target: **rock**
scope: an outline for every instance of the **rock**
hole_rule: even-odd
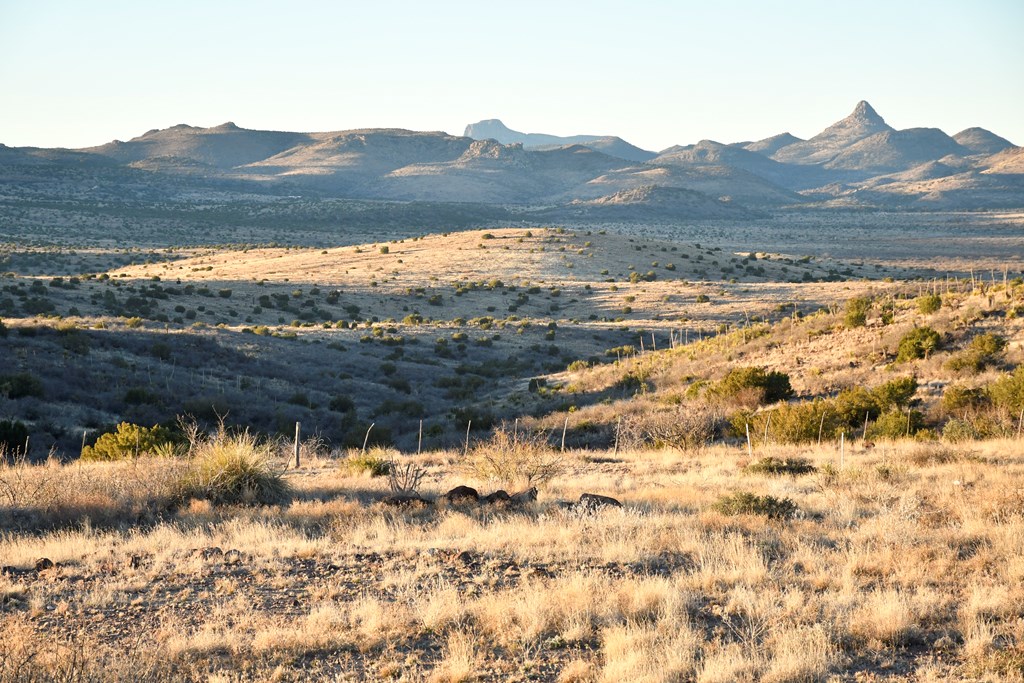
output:
[[[229,549],[224,555],[223,560],[225,564],[230,565],[236,565],[242,562],[242,553],[235,549]]]
[[[37,560],[35,563],[34,567],[37,572],[41,572],[52,568],[55,566],[52,560],[44,557]]]
[[[425,507],[431,505],[430,501],[419,496],[411,494],[404,494],[389,496],[382,499],[381,503],[388,506],[397,507]]]
[[[579,500],[574,507],[581,510],[592,511],[607,507],[613,507],[622,508],[621,502],[614,498],[597,494],[585,493],[580,496]]]
[[[439,502],[444,502],[450,505],[455,505],[469,503],[476,503],[480,498],[478,491],[472,487],[461,485],[452,489],[440,497]]]
[[[531,488],[517,493],[510,496],[509,502],[514,505],[524,505],[537,500],[538,491],[536,487],[531,487]]]
[[[488,505],[501,505],[509,503],[511,497],[505,490],[498,490],[481,498],[480,503]]]

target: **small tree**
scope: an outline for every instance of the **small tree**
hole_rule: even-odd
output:
[[[85,447],[82,452],[82,460],[112,461],[132,458],[142,454],[165,450],[167,444],[172,441],[170,432],[165,428],[158,425],[149,428],[125,422],[121,422],[117,427],[116,431],[103,434],[99,437],[94,445]]]
[[[897,362],[904,362],[927,357],[941,346],[941,337],[933,328],[925,327],[916,328],[908,333],[900,340],[897,353]]]
[[[854,328],[864,326],[867,320],[867,314],[871,306],[871,299],[864,297],[856,297],[848,300],[846,304],[844,318],[844,325],[849,328]]]

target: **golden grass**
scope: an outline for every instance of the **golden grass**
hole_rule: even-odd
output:
[[[118,659],[114,644],[131,638],[145,660],[177,663],[190,679],[213,674],[260,680],[293,680],[302,672],[367,679],[458,681],[513,679],[524,665],[540,680],[583,681],[825,681],[851,667],[869,671],[887,661],[900,672],[891,680],[1020,680],[1024,631],[1019,620],[1024,604],[1024,510],[1020,503],[1024,457],[1019,441],[967,443],[958,459],[921,457],[923,445],[907,442],[846,456],[842,469],[832,448],[778,449],[774,454],[801,455],[820,468],[816,475],[773,477],[741,473],[746,452],[717,446],[694,452],[567,453],[566,471],[547,484],[536,504],[518,512],[483,509],[395,510],[371,502],[387,493],[386,481],[347,475],[331,457],[287,475],[294,500],[284,507],[225,508],[197,502],[152,525],[98,528],[86,525],[39,533],[0,533],[0,556],[15,572],[0,577],[0,626],[13,635],[0,646],[3,653],[34,652],[37,671],[53,671],[50,663],[85,641],[82,629],[99,613],[123,635],[105,637],[101,627],[82,667]],[[724,516],[711,509],[718,496],[740,490],[791,498],[799,508],[794,519],[773,521],[754,515]],[[433,496],[460,482],[453,453],[407,457],[427,470],[423,494]],[[625,507],[588,516],[563,511],[553,502],[574,499],[584,490],[617,496]],[[80,466],[51,464],[21,474],[77,482]],[[239,550],[239,564],[206,559],[200,549]],[[117,463],[90,470],[93,482],[124,472]],[[41,556],[58,565],[37,575],[32,568]],[[120,616],[157,610],[160,617],[126,621]],[[193,667],[206,660],[213,664],[200,676]]]

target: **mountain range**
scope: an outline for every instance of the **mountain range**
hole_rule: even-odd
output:
[[[78,150],[0,147],[0,192],[7,195],[65,192],[83,196],[102,191],[108,197],[127,190],[143,194],[187,187],[190,194],[205,189],[369,200],[447,202],[512,206],[546,216],[598,220],[658,220],[752,216],[779,208],[862,207],[925,209],[1024,208],[1024,149],[983,128],[969,128],[952,136],[934,128],[894,129],[864,100],[850,114],[805,141],[785,132],[762,140],[726,144],[708,140],[655,152],[641,149],[616,136],[567,136],[516,132],[495,119],[469,124],[464,135],[391,129],[370,129],[315,133],[248,130],[229,122],[209,129],[184,125],[148,132],[136,138]]]

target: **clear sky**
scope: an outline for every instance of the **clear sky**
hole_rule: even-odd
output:
[[[209,127],[229,120],[245,128],[312,131],[388,126],[461,133],[468,122],[497,117],[516,130],[561,134],[614,134],[654,151],[707,138],[725,142],[762,138],[785,131],[807,138],[850,112],[858,100],[867,99],[893,127],[935,126],[949,133],[980,125],[1024,145],[1024,0],[833,1],[700,0],[560,0],[501,2],[350,0],[229,1],[0,0],[0,142],[11,145],[84,147],[182,123]]]

